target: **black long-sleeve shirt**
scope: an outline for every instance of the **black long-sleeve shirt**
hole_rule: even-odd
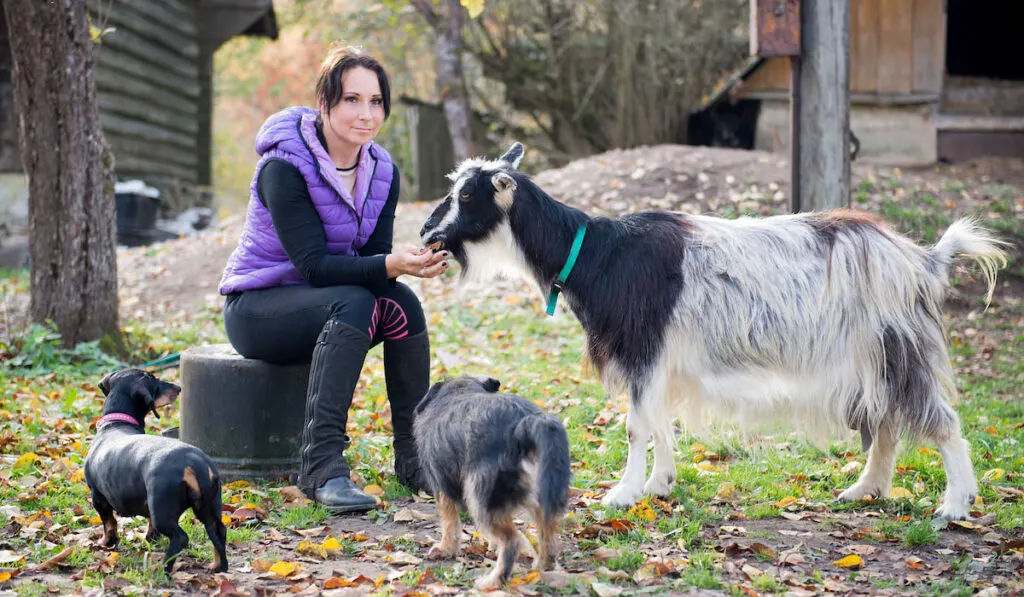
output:
[[[275,229],[290,260],[310,286],[319,287],[338,285],[362,285],[375,292],[384,291],[392,282],[387,277],[385,258],[392,250],[394,217],[400,190],[399,170],[395,165],[390,192],[375,228],[367,242],[356,255],[334,255],[328,252],[323,224],[313,203],[305,180],[297,167],[282,159],[271,159],[262,167],[257,184],[259,196],[271,215]]]

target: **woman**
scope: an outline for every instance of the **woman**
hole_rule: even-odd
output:
[[[373,141],[390,112],[389,78],[378,61],[356,48],[346,47],[330,52],[322,65],[315,90],[318,109],[294,106],[270,117],[257,134],[256,149],[261,157],[254,174],[245,227],[223,274],[219,292],[225,296],[224,319],[229,341],[242,356],[280,364],[311,362],[301,449],[300,489],[332,512],[366,511],[375,507],[375,500],[352,483],[343,453],[349,442],[346,432],[347,416],[367,350],[383,341],[386,387],[391,406],[396,474],[401,483],[415,491],[423,487],[411,430],[413,409],[429,386],[429,342],[422,308],[413,292],[395,279],[402,274],[431,279],[447,269],[446,253],[422,249],[392,250],[394,214],[399,194],[399,173],[387,152]]]

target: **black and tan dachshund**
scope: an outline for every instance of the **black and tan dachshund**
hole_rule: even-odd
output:
[[[178,523],[181,514],[191,507],[197,519],[203,524],[214,547],[214,561],[209,569],[224,572],[228,566],[225,550],[226,530],[221,518],[222,502],[219,475],[212,460],[199,449],[174,439],[145,434],[145,417],[151,411],[158,416],[156,409],[172,403],[180,392],[180,387],[160,380],[148,372],[136,369],[125,369],[105,376],[98,386],[106,397],[102,416],[85,462],[85,478],[91,493],[92,502],[103,523],[103,535],[100,544],[108,549],[119,542],[116,514],[122,516],[145,516],[150,520],[146,539],[153,539],[159,533],[168,537],[170,542],[164,561],[165,573],[171,574],[176,556],[188,546],[188,536]]]

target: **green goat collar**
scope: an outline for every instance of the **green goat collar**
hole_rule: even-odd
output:
[[[558,296],[561,291],[577,260],[586,232],[587,224],[583,223],[578,229],[569,255],[562,269],[555,280],[553,281],[547,305],[547,314],[553,317],[555,310]]]

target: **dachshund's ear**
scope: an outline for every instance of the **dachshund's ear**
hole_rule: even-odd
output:
[[[482,383],[485,390],[491,393],[496,393],[500,389],[501,383],[500,381],[494,378],[488,378],[482,382]]]
[[[155,399],[147,384],[144,383],[140,380],[135,380],[132,385],[132,399],[134,406],[139,410],[137,411],[143,413],[151,411],[159,418],[155,408]]]
[[[101,379],[98,385],[99,388],[105,397],[109,394],[111,379],[115,373],[109,373]]]
[[[155,398],[153,406],[156,407],[161,407],[166,406],[174,402],[180,394],[181,388],[177,385],[161,381],[160,382],[159,395]]]

